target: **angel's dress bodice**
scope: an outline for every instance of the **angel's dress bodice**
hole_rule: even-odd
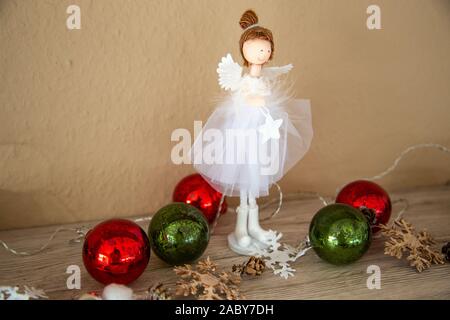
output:
[[[236,93],[244,96],[251,95],[259,96],[264,97],[270,96],[271,94],[270,82],[266,78],[262,77],[254,77],[247,74],[242,77],[240,87]]]
[[[241,190],[247,190],[253,197],[268,196],[270,187],[273,183],[281,179],[287,171],[303,157],[309,148],[313,135],[310,105],[309,100],[289,99],[290,95],[278,87],[272,87],[271,82],[263,77],[253,77],[249,75],[244,75],[241,80],[239,88],[226,96],[210,116],[194,143],[191,152],[193,163],[196,170],[217,190],[228,196],[239,196]],[[276,130],[268,131],[272,133],[270,140],[264,141],[261,128],[267,125],[270,118],[279,125],[278,132],[280,136],[276,137]],[[255,95],[264,97],[265,107],[256,107],[248,104],[244,98],[248,95]]]

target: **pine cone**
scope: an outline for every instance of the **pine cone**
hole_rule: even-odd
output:
[[[245,274],[253,276],[257,276],[261,275],[264,271],[266,266],[264,260],[253,256],[251,256],[247,262],[242,264],[243,265],[233,265],[232,270],[241,274]]]

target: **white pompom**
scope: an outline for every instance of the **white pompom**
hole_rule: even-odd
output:
[[[133,300],[133,290],[124,285],[115,284],[113,283],[105,287],[102,294],[102,298],[105,300]]]

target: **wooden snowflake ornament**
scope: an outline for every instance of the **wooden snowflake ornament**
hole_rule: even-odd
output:
[[[182,279],[177,282],[176,295],[188,296],[191,295],[196,297],[201,300],[238,300],[244,298],[239,291],[240,277],[230,273],[217,271],[217,265],[208,258],[206,260],[198,262],[195,270],[189,265],[179,266],[174,268],[175,273]]]
[[[393,225],[389,227],[381,224],[382,234],[389,239],[385,243],[385,247],[384,254],[392,256],[401,259],[404,253],[408,254],[407,259],[412,267],[416,268],[419,273],[428,268],[433,264],[444,264],[444,258],[440,252],[431,247],[435,242],[431,235],[425,231],[417,233],[412,225],[403,219],[400,219],[395,221]]]

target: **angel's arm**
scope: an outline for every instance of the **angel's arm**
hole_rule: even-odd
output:
[[[238,89],[240,85],[242,76],[242,67],[238,63],[234,62],[230,54],[228,54],[224,57],[223,57],[218,65],[217,72],[219,76],[218,79],[219,84],[223,89],[228,90],[234,91]]]
[[[284,66],[278,67],[271,67],[263,68],[262,71],[262,75],[267,78],[269,79],[273,79],[277,78],[277,77],[287,73],[291,70],[292,70],[293,66],[292,64],[289,64]]]

